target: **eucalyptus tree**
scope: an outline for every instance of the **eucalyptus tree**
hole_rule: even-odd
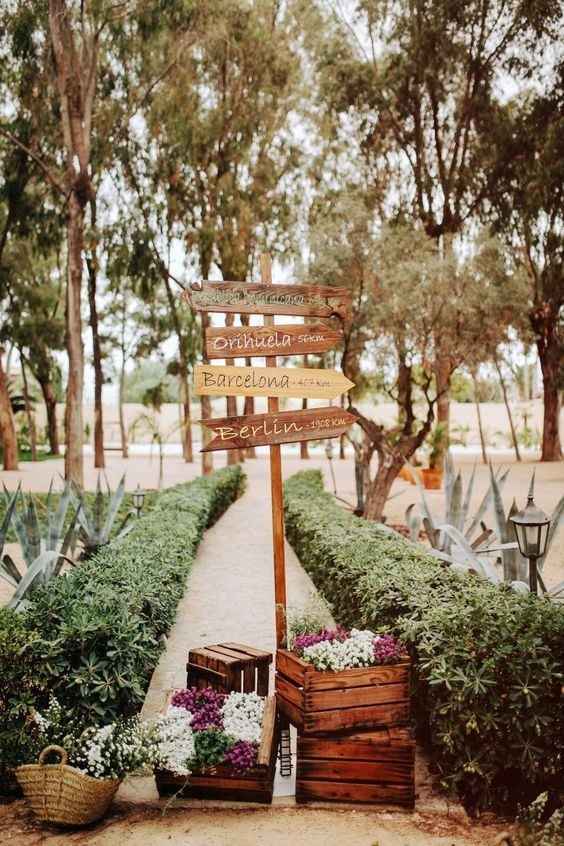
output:
[[[199,38],[184,51],[182,62],[162,83],[159,96],[150,98],[145,114],[151,149],[147,156],[147,173],[155,194],[159,191],[166,205],[165,217],[187,249],[194,271],[208,279],[214,264],[226,280],[247,279],[258,247],[283,251],[287,248],[296,201],[290,189],[300,159],[299,146],[292,134],[291,120],[300,96],[300,60],[293,46],[296,25],[285,4],[264,0],[252,3],[247,0],[213,0],[198,7]],[[202,417],[210,416],[209,398],[202,398]],[[162,39],[176,43],[177,33],[171,29]],[[236,413],[236,398],[228,398],[228,413]],[[204,471],[209,470],[212,455],[204,453]],[[246,413],[252,412],[252,401],[246,403]],[[229,460],[237,459],[233,450]]]
[[[401,210],[418,221],[439,252],[448,259],[455,240],[471,224],[488,195],[493,170],[497,165],[491,130],[496,123],[501,88],[508,72],[518,81],[538,67],[542,50],[558,41],[562,10],[560,0],[511,0],[470,0],[461,4],[445,0],[353,0],[350,18],[343,16],[343,4],[320,0],[314,5],[326,22],[323,38],[313,39],[321,99],[354,148],[374,170],[374,182],[386,195],[388,214]],[[448,422],[448,387],[452,365],[450,351],[439,335],[435,340],[435,375],[438,384],[438,420]]]
[[[559,429],[560,394],[564,385],[564,62],[551,71],[547,66],[545,84],[540,92],[532,87],[525,97],[509,101],[499,116],[496,139],[499,161],[489,194],[491,203],[486,215],[497,231],[503,234],[516,263],[522,270],[528,284],[528,301],[522,311],[537,348],[543,379],[544,414],[541,461],[556,461],[562,459],[562,447]]]

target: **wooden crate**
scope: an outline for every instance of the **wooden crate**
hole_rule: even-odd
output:
[[[410,717],[409,684],[410,662],[408,657],[396,664],[346,670],[339,672],[319,671],[288,650],[278,649],[276,663],[276,694],[279,709],[304,735],[406,724]]]
[[[233,801],[255,802],[269,804],[272,800],[278,745],[278,725],[275,696],[266,699],[261,739],[257,759],[257,766],[238,775],[228,765],[218,765],[206,772],[194,772],[187,778],[175,774],[165,770],[156,770],[155,775],[157,789],[161,797],[176,794],[187,798],[214,799]]]
[[[304,736],[298,733],[296,788],[296,800],[299,804],[313,801],[385,804],[397,804],[412,808],[415,800],[414,767],[415,761],[415,743],[408,728],[396,727],[341,735]]]
[[[201,688],[209,686],[225,692],[239,691],[244,692],[255,692],[261,696],[267,696],[269,685],[269,667],[272,661],[272,653],[234,642],[228,642],[192,649],[189,653],[187,665],[187,687],[196,687]]]

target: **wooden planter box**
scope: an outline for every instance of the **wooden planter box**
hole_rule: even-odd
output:
[[[288,650],[278,650],[276,662],[276,695],[279,709],[303,735],[406,724],[410,717],[409,684],[410,661],[408,657],[396,664],[346,670],[339,672],[319,671]]]
[[[187,687],[194,686],[200,688],[210,686],[215,689],[227,692],[235,691],[254,692],[261,696],[267,696],[269,685],[269,667],[272,662],[272,653],[261,650],[238,643],[227,642],[197,648],[190,650],[187,665]]]
[[[309,737],[298,734],[296,789],[296,802],[303,803],[314,801],[395,804],[410,807],[414,807],[415,795],[414,771],[415,755],[415,743],[409,730],[405,728],[391,728],[343,735],[332,735]]]
[[[216,799],[231,801],[241,801],[268,804],[272,801],[274,779],[278,747],[278,733],[275,697],[271,696],[266,701],[262,729],[262,735],[257,758],[257,766],[240,774],[234,773],[233,769],[226,765],[218,765],[204,772],[194,772],[187,778],[165,770],[155,770],[156,785],[160,796],[169,796],[177,793],[185,798]]]

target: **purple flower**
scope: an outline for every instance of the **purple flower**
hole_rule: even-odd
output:
[[[303,654],[304,649],[322,642],[345,641],[349,636],[349,631],[338,625],[335,629],[324,629],[320,632],[316,633],[307,633],[299,635],[294,638],[292,647],[294,652],[299,655]]]
[[[379,664],[392,663],[398,660],[404,650],[400,642],[390,635],[382,635],[374,639],[374,656],[375,662]]]
[[[194,731],[201,731],[210,728],[223,729],[221,710],[226,698],[226,694],[216,691],[210,687],[200,689],[192,688],[176,691],[172,698],[171,703],[174,707],[184,708],[193,715],[191,726]]]
[[[236,772],[241,773],[256,766],[257,758],[257,745],[248,741],[238,741],[227,751],[224,758],[224,762],[232,767]]]

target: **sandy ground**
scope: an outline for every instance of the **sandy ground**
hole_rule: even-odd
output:
[[[131,807],[124,803],[115,803],[109,816],[100,824],[84,831],[63,833],[54,829],[40,829],[20,802],[16,806],[0,807],[0,842],[8,846],[68,846],[72,844],[87,844],[93,846],[223,846],[328,846],[332,843],[336,846],[486,846],[493,843],[503,828],[498,825],[471,825],[455,816],[437,818],[433,815],[417,813],[408,816],[396,813],[335,809],[285,808],[206,809],[180,809],[165,811],[151,808]]]

